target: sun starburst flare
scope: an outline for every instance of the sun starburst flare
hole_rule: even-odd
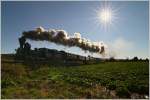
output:
[[[112,12],[108,9],[103,9],[99,14],[98,16],[100,21],[106,23],[110,23],[112,19]]]
[[[112,7],[110,3],[106,2],[102,3],[104,4],[101,4],[99,8],[95,10],[96,12],[96,24],[100,25],[100,26],[103,30],[107,31],[111,28],[109,27],[113,27],[116,25],[113,25],[117,22],[118,18],[117,13],[118,13],[118,9],[116,9],[113,7]]]

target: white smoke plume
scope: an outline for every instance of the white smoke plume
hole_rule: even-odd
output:
[[[68,33],[64,30],[58,30],[52,29],[48,30],[48,31],[43,28],[44,27],[40,27],[35,30],[29,31],[27,31],[23,32],[22,38],[23,36],[24,38],[33,40],[38,41],[46,41],[53,42],[57,44],[59,44],[70,47],[75,46],[76,46],[82,49],[83,50],[95,53],[98,53],[104,55],[105,53],[105,47],[107,47],[107,45],[102,42],[93,42],[88,39],[84,38],[82,38],[80,33],[74,33],[74,36],[68,36]]]

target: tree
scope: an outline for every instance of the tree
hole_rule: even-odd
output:
[[[138,57],[134,57],[133,60],[134,61],[138,61]]]
[[[147,58],[144,60],[149,61],[149,59]]]
[[[110,60],[111,61],[115,61],[115,58],[114,57],[110,57],[109,61]]]

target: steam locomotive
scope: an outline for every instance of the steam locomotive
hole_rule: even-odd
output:
[[[89,56],[87,57],[83,56],[70,53],[68,53],[64,51],[59,51],[54,49],[42,48],[36,48],[33,50],[31,50],[31,46],[28,42],[27,43],[25,38],[21,37],[22,38],[19,38],[20,47],[16,50],[16,57],[19,59],[25,60],[29,60],[37,63],[41,62],[46,63],[52,62],[55,63],[61,63],[71,65],[88,64],[93,63],[97,63],[101,60],[100,58],[96,58]]]

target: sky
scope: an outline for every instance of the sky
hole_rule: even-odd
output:
[[[36,29],[37,27],[41,26],[46,29],[62,29],[67,31],[69,35],[73,35],[75,32],[79,32],[82,37],[89,39],[92,41],[103,41],[106,45],[107,43],[108,57],[124,58],[128,58],[126,57],[132,58],[136,56],[140,58],[148,58],[149,52],[148,54],[149,43],[148,45],[149,39],[149,8],[148,1],[117,1],[105,2],[114,10],[112,10],[115,17],[116,18],[112,19],[113,23],[107,27],[107,31],[103,26],[105,25],[99,21],[98,16],[98,12],[100,12],[103,7],[105,3],[101,1],[54,1],[40,2],[28,1],[3,1],[1,7],[1,53],[15,53],[15,49],[19,47],[18,37],[21,37],[23,31],[27,31]],[[47,48],[60,50],[64,50],[68,52],[87,56],[88,55],[92,55],[96,57],[100,57],[102,56],[97,54],[93,54],[84,51],[77,47],[72,47],[70,48],[44,41],[34,41],[28,40],[32,47],[32,49],[37,48],[45,47]]]

